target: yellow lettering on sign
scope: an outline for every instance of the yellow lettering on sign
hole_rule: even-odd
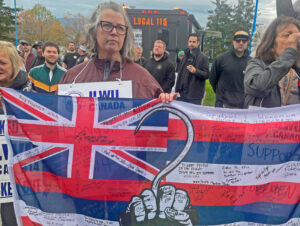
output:
[[[158,26],[162,26],[166,27],[168,25],[167,18],[157,17],[158,18],[148,17],[133,17],[133,25],[140,25],[149,26],[153,26],[157,25]]]
[[[167,20],[167,18],[163,18],[163,26],[167,27],[166,26],[168,25]]]

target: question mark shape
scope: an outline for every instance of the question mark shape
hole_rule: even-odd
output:
[[[153,193],[157,196],[158,189],[161,181],[164,177],[177,167],[183,160],[189,152],[192,146],[194,139],[194,130],[193,125],[189,117],[183,112],[173,107],[167,106],[156,106],[158,107],[154,107],[142,117],[140,121],[135,130],[134,134],[136,134],[139,130],[144,121],[151,115],[157,112],[162,111],[166,111],[171,113],[179,117],[184,123],[186,127],[187,131],[187,136],[186,143],[182,150],[181,151],[174,160],[170,162],[162,169],[160,171],[155,177],[152,183],[151,190],[152,188]]]

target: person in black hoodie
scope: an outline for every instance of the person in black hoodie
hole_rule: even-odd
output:
[[[160,40],[156,40],[154,43],[153,52],[152,57],[145,61],[144,66],[157,81],[163,89],[165,93],[170,93],[175,82],[175,68],[168,58],[168,54],[165,50],[166,46],[164,42]]]
[[[20,70],[22,64],[22,60],[18,54],[16,47],[12,43],[4,41],[0,41],[0,87],[6,87],[15,89],[20,90],[31,91],[31,83],[27,76],[27,72]],[[1,218],[2,224],[0,225],[7,226],[12,226],[17,225],[17,223],[14,211],[13,202],[5,203],[0,204],[1,206]],[[0,103],[0,114],[3,114],[3,109]]]
[[[248,45],[249,36],[247,32],[243,31],[237,31],[234,35],[232,46],[230,50],[216,57],[213,63],[209,80],[211,84],[216,95],[216,100],[215,107],[238,108],[244,108],[244,101],[245,97],[244,92],[244,71],[250,58],[247,47]]]
[[[180,93],[180,97],[178,100],[200,105],[204,96],[205,90],[205,81],[209,76],[209,61],[208,57],[201,52],[199,48],[200,40],[197,34],[193,33],[189,35],[188,42],[188,49],[185,50],[185,55],[180,64],[178,68],[178,76],[175,91]]]

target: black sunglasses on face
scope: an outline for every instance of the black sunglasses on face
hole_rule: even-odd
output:
[[[249,40],[241,39],[236,39],[235,41],[238,43],[242,42],[245,43]]]
[[[100,25],[103,31],[108,33],[113,31],[114,27],[115,28],[117,33],[121,35],[127,34],[126,33],[128,28],[127,26],[118,24],[115,27],[112,23],[105,21],[100,21],[98,25]]]

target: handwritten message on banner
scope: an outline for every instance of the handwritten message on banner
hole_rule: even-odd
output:
[[[223,109],[200,106],[175,101],[169,104],[164,104],[158,99],[151,100],[135,99],[113,99],[122,107],[110,108],[110,100],[101,98],[88,98],[65,96],[53,96],[23,92],[2,88],[1,92],[3,96],[7,116],[8,137],[13,158],[8,159],[13,167],[16,191],[14,199],[18,219],[25,225],[33,224],[50,225],[119,225],[124,226],[143,225],[300,225],[300,122],[299,105],[287,106],[282,108],[245,110]]]

